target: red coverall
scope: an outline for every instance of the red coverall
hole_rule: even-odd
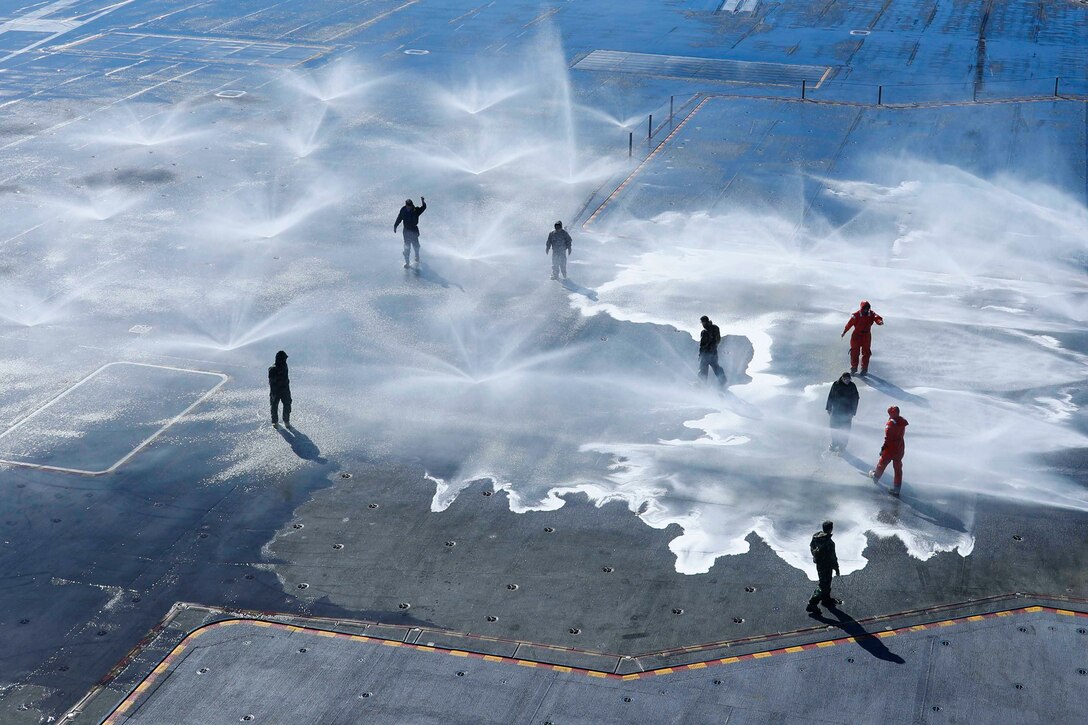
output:
[[[890,418],[885,427],[885,439],[874,474],[874,480],[878,482],[889,463],[893,465],[894,477],[893,485],[897,490],[902,484],[902,461],[905,451],[904,434],[909,421],[899,415],[899,407],[893,406],[888,410]]]
[[[871,328],[873,324],[884,325],[882,317],[863,304],[862,308],[852,314],[843,331],[843,335],[853,327],[850,343],[850,359],[852,371],[857,370],[860,357],[862,375],[866,373],[871,355]]]

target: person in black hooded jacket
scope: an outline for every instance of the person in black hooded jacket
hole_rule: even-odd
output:
[[[268,376],[270,392],[269,396],[270,402],[272,423],[273,427],[278,427],[279,415],[279,404],[282,403],[284,425],[290,429],[290,417],[292,405],[289,376],[287,361],[288,355],[282,350],[277,352],[274,365],[268,368]]]
[[[829,450],[836,452],[842,452],[846,447],[849,437],[853,417],[856,415],[859,401],[859,396],[857,388],[848,372],[844,372],[837,381],[832,384],[826,404],[826,410],[829,415],[831,431],[831,444]]]
[[[403,225],[402,233],[404,245],[403,254],[405,260],[404,269],[410,268],[410,254],[414,249],[415,262],[418,269],[420,262],[420,248],[419,239],[420,233],[418,225],[419,217],[428,209],[425,200],[421,195],[421,204],[417,208],[411,198],[406,200],[394,224],[394,233],[402,223]]]

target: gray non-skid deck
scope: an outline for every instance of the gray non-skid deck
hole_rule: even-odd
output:
[[[1088,522],[1083,274],[1048,278],[1050,257],[1033,253],[1015,273],[975,282],[1001,260],[997,246],[888,286],[872,280],[927,263],[878,248],[888,230],[940,258],[962,240],[961,212],[1030,248],[1050,249],[1088,202],[1086,4],[1072,0],[832,2],[372,0],[368,2],[0,0],[0,434],[0,509],[0,724],[55,722],[81,702],[75,722],[97,722],[137,693],[117,722],[550,722],[1080,722],[1085,706],[1085,620],[1042,610],[880,637],[880,632],[994,611],[981,601],[1015,592],[1088,598]],[[861,295],[904,306],[878,334],[879,374],[859,386],[870,418],[856,420],[850,458],[828,458],[820,390],[843,369],[842,318]],[[738,385],[719,401],[694,389],[694,324],[705,311],[724,326],[764,313],[777,394],[809,399],[792,410],[763,405],[742,359],[727,361]],[[1030,471],[1053,486],[1009,492],[1000,463],[985,487],[942,486],[934,460],[966,468],[994,436],[1041,430],[1070,444],[1030,459]],[[718,279],[691,264],[643,298],[631,271],[654,253],[663,272],[698,240],[667,220],[766,211],[728,251]],[[834,516],[852,570],[834,583],[843,616],[814,621],[803,612],[813,584],[796,556],[824,516]],[[764,421],[779,450],[732,476],[687,423],[710,411]],[[891,400],[911,409],[908,481],[900,500],[864,480]],[[586,447],[616,443],[676,453],[641,497],[610,478],[629,457]],[[392,221],[405,196],[427,195],[422,270],[404,274]],[[279,348],[291,352],[295,430],[268,426],[266,368]],[[792,235],[815,219],[829,243],[850,242],[853,277],[813,265]],[[570,282],[549,282],[543,235],[558,218],[575,233]],[[245,622],[202,629],[153,681],[147,677],[199,627],[230,618],[263,618],[301,630]],[[966,390],[987,403],[957,429],[951,400],[964,403]],[[432,651],[317,635],[314,628],[436,648]],[[444,649],[594,671],[596,675],[443,653]],[[750,655],[851,636],[858,641],[749,659]],[[467,486],[436,506],[435,477]],[[925,165],[930,176],[897,175],[902,157]],[[900,204],[934,181],[961,206],[932,193]],[[703,573],[682,573],[682,557],[707,559]],[[948,224],[919,227],[930,205]],[[1062,604],[1013,597],[1009,608]],[[770,228],[782,245],[751,246]],[[122,360],[154,366],[131,378]],[[609,237],[639,222],[644,236]],[[678,669],[739,655],[743,662]],[[589,480],[577,493],[547,486]],[[617,675],[678,670],[627,681]],[[753,350],[739,330],[726,341]]]
[[[1034,606],[907,626],[891,619],[889,628],[866,627],[850,620],[808,635],[806,644],[775,641],[751,653],[708,652],[686,664],[621,674],[573,665],[550,665],[513,655],[495,656],[469,651],[471,637],[452,646],[433,643],[431,633],[403,628],[385,633],[320,623],[221,618],[194,630],[172,647],[160,666],[129,696],[110,693],[86,700],[70,717],[102,716],[108,725],[173,722],[181,724],[237,721],[263,723],[443,722],[448,723],[591,723],[644,721],[658,723],[809,721],[843,723],[931,722],[1075,722],[1087,704],[1088,615]]]

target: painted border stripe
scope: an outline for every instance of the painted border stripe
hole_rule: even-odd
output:
[[[723,665],[833,647],[840,644],[857,642],[857,637],[847,637],[716,659],[622,675],[599,671],[466,651],[440,648],[433,645],[413,644],[363,635],[347,634],[265,620],[240,618],[213,622],[189,633],[130,693],[103,721],[103,725],[119,725],[119,718],[129,711],[163,674],[179,661],[180,655],[192,646],[192,642],[213,628],[245,624],[256,627],[280,629],[289,632],[299,632],[324,637],[341,637],[356,641],[403,648],[421,652],[444,653],[453,656],[514,664],[525,667],[547,669],[558,673],[583,675],[600,679],[637,680],[651,675],[660,676],[686,671],[699,670],[715,665]],[[1088,617],[1088,612],[1037,606],[1026,607],[961,617],[933,623],[912,625],[874,633],[874,637],[887,638],[902,634],[952,626],[961,623],[1025,614],[1045,613],[1082,618]]]

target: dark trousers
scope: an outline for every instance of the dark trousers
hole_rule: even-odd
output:
[[[420,249],[419,236],[419,232],[403,228],[402,233],[404,243],[403,256],[407,265],[410,260],[410,255],[414,249],[415,262],[419,264],[419,255]]]
[[[552,278],[555,279],[561,273],[565,280],[567,277],[566,265],[567,263],[567,251],[563,248],[552,248]]]
[[[708,377],[708,368],[713,369],[720,386],[724,387],[726,383],[726,376],[723,369],[718,363],[718,354],[716,350],[712,352],[700,352],[699,357],[699,377],[705,381]]]
[[[271,418],[273,423],[278,423],[279,417],[279,404],[282,403],[284,424],[289,425],[292,401],[290,390],[282,391],[278,391],[272,390],[269,394],[271,411]]]
[[[831,440],[831,445],[832,449],[840,451],[844,450],[848,442],[852,423],[852,416],[832,413],[830,416]]]
[[[829,607],[837,604],[831,595],[831,587],[833,575],[833,569],[818,569],[818,585],[809,601],[809,606],[811,607],[821,603]]]

